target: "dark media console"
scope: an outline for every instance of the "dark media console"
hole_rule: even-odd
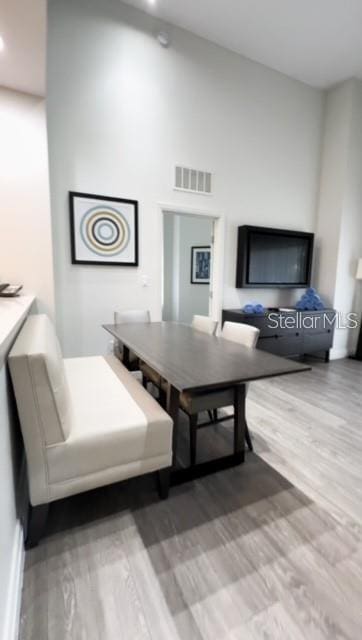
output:
[[[257,348],[285,357],[293,357],[323,353],[325,361],[329,362],[329,352],[333,345],[336,312],[332,309],[326,309],[322,311],[290,311],[268,310],[263,314],[247,314],[237,308],[232,310],[223,310],[222,317],[222,324],[226,321],[244,323],[257,327],[260,331],[260,336],[258,341]]]

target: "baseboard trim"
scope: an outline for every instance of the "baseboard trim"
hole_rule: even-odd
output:
[[[333,360],[343,359],[348,357],[349,355],[349,350],[346,348],[333,348],[330,352],[330,359]]]
[[[19,520],[16,525],[12,555],[10,576],[8,590],[8,595],[5,614],[4,637],[7,640],[18,640],[21,604],[21,600],[25,557],[23,533],[22,527]]]

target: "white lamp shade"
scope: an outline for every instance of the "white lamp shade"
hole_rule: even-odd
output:
[[[360,258],[358,262],[356,277],[356,279],[362,280],[362,258]]]

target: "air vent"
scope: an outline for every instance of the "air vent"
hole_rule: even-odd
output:
[[[181,166],[176,166],[175,171],[175,189],[185,191],[207,195],[211,195],[212,191],[212,174],[209,172],[202,171]]]

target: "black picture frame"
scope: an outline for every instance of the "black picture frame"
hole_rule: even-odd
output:
[[[191,266],[190,283],[193,284],[206,285],[210,285],[211,269],[211,248],[210,244],[205,246],[191,246]],[[209,270],[209,279],[195,279],[195,261],[197,252],[201,252],[209,251],[209,263],[210,261]]]
[[[102,195],[73,191],[69,191],[68,199],[69,201],[70,225],[71,257],[71,263],[75,265],[111,266],[139,267],[139,240],[138,236],[139,232],[139,204],[137,200],[108,196],[100,196]],[[75,202],[77,198],[93,200],[99,201],[119,203],[130,205],[134,208],[133,233],[134,231],[134,260],[130,261],[114,260],[104,260],[95,258],[91,260],[79,259],[77,256],[77,251],[75,233],[76,233],[75,222]]]

